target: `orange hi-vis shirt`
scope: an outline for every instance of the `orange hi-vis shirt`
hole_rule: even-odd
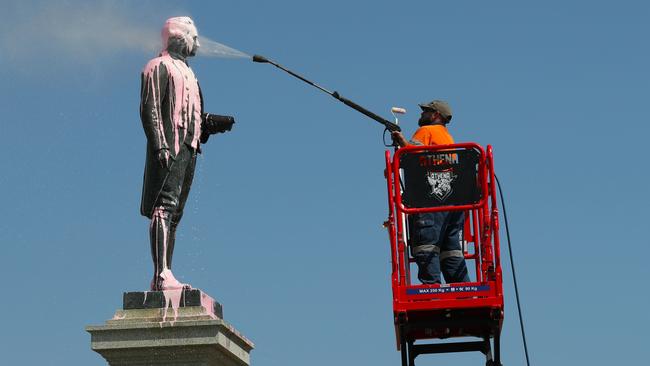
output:
[[[454,144],[454,140],[444,125],[428,125],[421,127],[416,131],[411,139],[411,143],[418,145],[439,145]]]

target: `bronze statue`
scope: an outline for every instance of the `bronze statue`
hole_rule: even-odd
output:
[[[195,55],[199,46],[198,33],[191,17],[174,17],[167,20],[162,30],[163,49],[159,56],[149,61],[142,72],[140,116],[147,140],[147,149],[141,205],[141,214],[151,219],[150,228],[150,240],[154,271],[151,290],[156,291],[182,288],[191,286],[179,282],[174,276],[171,269],[177,227],[180,222],[193,179],[197,153],[201,152],[200,145],[206,142],[211,134],[230,131],[234,122],[234,117],[203,114],[203,101],[198,81],[187,62],[188,58]]]

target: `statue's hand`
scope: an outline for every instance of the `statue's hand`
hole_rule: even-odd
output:
[[[171,156],[169,150],[165,148],[158,150],[157,155],[158,162],[160,163],[161,167],[166,168],[164,169],[169,169],[171,164]]]
[[[230,116],[220,116],[223,117],[216,121],[214,129],[215,129],[217,133],[224,133],[232,130],[233,125],[235,121],[234,117]]]
[[[224,133],[231,130],[235,121],[234,117],[230,116],[225,116],[213,114],[204,113],[202,117],[202,131],[203,131],[209,134]]]
[[[200,141],[202,144],[206,144],[211,134],[224,133],[231,130],[235,121],[234,117],[230,116],[225,116],[206,113],[202,113],[202,117],[201,132]]]

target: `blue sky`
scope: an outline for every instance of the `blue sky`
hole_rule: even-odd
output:
[[[0,211],[1,275],[5,282],[0,352],[3,364],[104,365],[103,359],[91,351],[85,325],[103,323],[121,304],[121,292],[145,290],[151,275],[146,219],[138,214],[146,142],[139,119],[139,72],[155,51],[156,37],[165,18],[177,15],[192,15],[201,34],[250,54],[260,53],[388,118],[392,105],[408,109],[401,121],[408,135],[416,129],[417,103],[439,98],[449,101],[455,112],[450,129],[456,139],[494,145],[496,170],[505,191],[532,365],[643,363],[648,325],[648,213],[646,141],[650,131],[646,108],[650,94],[649,5],[641,1],[499,1],[325,1],[144,2],[2,1],[3,21],[0,25],[0,100],[2,104],[0,163],[5,169],[0,179],[4,203]],[[190,62],[202,85],[207,112],[235,115],[237,123],[231,133],[211,139],[204,149],[178,238],[173,270],[180,279],[206,291],[223,304],[225,319],[257,344],[251,358],[254,365],[400,364],[392,327],[389,246],[382,224],[387,214],[380,125],[267,64],[198,57]],[[524,364],[509,264],[504,262],[507,295],[502,359],[505,365]],[[419,364],[479,365],[481,354],[419,357]]]

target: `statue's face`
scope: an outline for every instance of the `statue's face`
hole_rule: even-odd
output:
[[[163,45],[164,49],[171,53],[177,54],[183,57],[195,56],[200,44],[198,38],[198,32],[191,18],[187,17],[173,17],[166,21],[162,31]]]
[[[189,55],[191,56],[195,56],[197,52],[200,45],[198,37],[198,32],[196,29],[196,27],[192,26],[192,29],[188,35],[188,36],[192,38],[188,41]]]

